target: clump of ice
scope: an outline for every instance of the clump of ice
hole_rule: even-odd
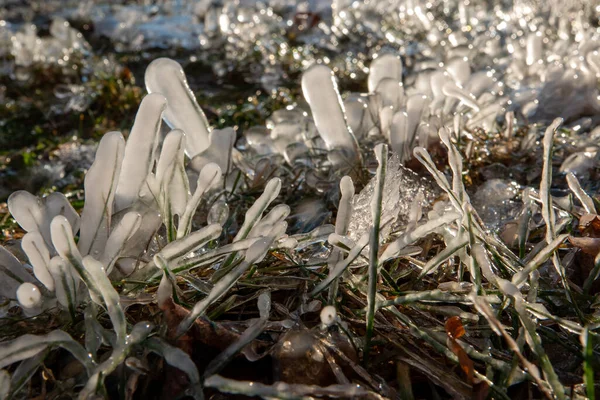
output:
[[[439,190],[432,185],[427,179],[421,177],[411,170],[403,166],[400,162],[398,155],[394,154],[389,160],[387,165],[382,202],[381,231],[381,240],[387,239],[391,233],[409,222],[410,213],[414,203],[417,199],[422,198],[424,207],[432,203],[439,194]],[[353,214],[348,231],[348,236],[356,241],[368,231],[373,223],[370,210],[372,198],[374,194],[376,181],[373,177],[359,194],[353,197]]]
[[[516,218],[518,213],[522,207],[522,203],[516,199],[521,190],[518,182],[498,179],[490,179],[483,183],[476,191],[472,198],[472,203],[481,218],[489,228],[498,228],[502,226],[507,222]]]

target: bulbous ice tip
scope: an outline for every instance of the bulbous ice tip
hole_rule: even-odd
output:
[[[17,298],[19,302],[23,307],[28,308],[33,308],[40,305],[42,296],[40,291],[37,286],[31,283],[27,282],[20,285],[16,292]]]
[[[328,305],[321,310],[320,317],[322,324],[324,328],[327,328],[333,325],[337,320],[337,311],[335,307],[330,305]]]

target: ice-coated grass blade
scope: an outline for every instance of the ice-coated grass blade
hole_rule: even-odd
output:
[[[227,174],[231,169],[232,157],[232,151],[234,151],[234,147],[236,136],[235,130],[230,127],[222,129],[215,129],[209,133],[209,140],[210,146],[202,152],[196,155],[191,161],[190,165],[195,171],[199,171],[210,163],[216,163],[220,168],[223,174]]]
[[[147,349],[163,357],[168,364],[186,373],[190,381],[191,393],[187,391],[190,394],[196,399],[201,398],[200,375],[195,364],[189,356],[189,355],[180,349],[171,345],[156,337],[152,337],[147,339],[144,344]]]
[[[406,161],[410,156],[409,147],[413,138],[408,136],[408,114],[404,111],[398,111],[393,115],[390,128],[390,145],[392,149],[400,158],[402,162]]]
[[[410,141],[414,137],[424,112],[431,100],[427,96],[420,94],[415,94],[408,97],[406,106],[407,120],[407,137]]]
[[[122,135],[118,132],[109,132],[102,137],[94,162],[86,174],[84,182],[85,196],[85,203],[81,218],[81,227],[78,245],[81,254],[99,257],[108,239],[113,211],[113,203],[123,159],[125,143]]]
[[[518,286],[522,285],[527,279],[530,273],[542,265],[545,261],[549,259],[563,242],[568,238],[568,234],[560,235],[553,240],[537,254],[535,256],[532,260],[528,262],[524,268],[512,277],[512,283]]]
[[[387,53],[389,54],[384,54],[374,59],[369,67],[368,86],[369,93],[374,93],[378,85],[383,79],[390,78],[398,82],[402,81],[403,68],[402,61],[399,56]]]
[[[302,89],[305,99],[309,103],[314,121],[320,136],[322,137],[328,149],[340,149],[346,152],[347,156],[355,162],[360,162],[360,154],[358,150],[358,145],[354,135],[347,124],[342,101],[333,72],[330,68],[321,64],[316,64],[305,71],[302,76]]]
[[[473,292],[471,296],[473,303],[478,311],[486,318],[494,332],[499,336],[504,337],[510,349],[516,354],[523,365],[524,369],[528,371],[530,375],[536,383],[538,387],[548,399],[553,399],[554,397],[548,384],[541,378],[538,367],[532,363],[523,355],[519,345],[507,331],[505,327],[500,322],[496,317],[495,313],[485,299],[478,296]]]
[[[542,216],[546,224],[546,242],[551,243],[556,236],[556,219],[553,207],[552,197],[550,193],[552,178],[552,165],[553,143],[554,134],[558,128],[563,122],[563,118],[556,118],[545,131],[543,142],[544,151],[542,176],[540,184],[540,198],[542,205]],[[580,320],[584,321],[585,319],[572,294],[566,275],[565,269],[561,264],[558,257],[555,252],[552,256],[552,262],[560,278],[567,297],[569,301],[573,306]]]
[[[475,99],[473,95],[462,88],[458,86],[453,82],[448,82],[443,86],[442,90],[444,94],[449,97],[457,99],[470,108],[475,112],[479,112],[480,108]]]
[[[8,371],[1,369],[0,370],[0,400],[4,400],[8,399],[11,387],[11,377]]]
[[[80,282],[78,278],[74,274],[73,269],[69,263],[58,256],[55,256],[49,261],[48,268],[53,277],[55,284],[55,294],[58,301],[61,305],[69,310],[72,320],[75,320],[76,314],[76,309],[78,304],[77,293],[78,286]]]
[[[86,256],[82,261],[84,267],[91,278],[96,292],[100,292],[117,337],[117,345],[123,344],[126,338],[127,327],[124,313],[120,303],[119,295],[110,282],[102,264],[90,256]]]
[[[209,134],[210,130],[206,116],[198,104],[194,95],[189,86],[183,69],[179,63],[169,58],[158,58],[149,64],[145,73],[145,84],[149,93],[160,93],[166,98],[168,104],[163,117],[169,126],[173,129],[180,129],[184,131],[187,137],[186,144],[186,153],[191,158],[205,150],[209,147]]]
[[[56,250],[62,259],[66,261],[72,265],[86,285],[94,302],[100,303],[102,296],[93,282],[93,278],[86,269],[83,264],[83,258],[74,240],[71,228],[65,217],[61,216],[56,216],[51,223],[52,242]]]
[[[587,213],[592,214],[596,214],[596,211],[594,203],[591,197],[582,189],[578,180],[575,175],[571,172],[569,172],[566,177],[567,182],[571,190],[579,200]]]
[[[240,336],[239,339],[230,345],[224,350],[214,359],[210,363],[206,368],[203,375],[205,379],[212,375],[217,374],[229,363],[236,354],[263,332],[268,322],[271,301],[269,292],[265,292],[259,295],[258,303],[259,301],[260,318],[252,323]],[[268,306],[260,308],[261,303]]]
[[[79,230],[80,224],[80,216],[70,203],[64,194],[57,192],[53,192],[42,199],[42,202],[46,211],[49,224],[54,217],[58,215],[63,215],[69,222],[75,235]],[[52,252],[52,249],[48,249]]]
[[[35,280],[25,269],[16,257],[2,246],[0,246],[0,295],[10,299],[16,299],[16,290],[23,282],[35,282]]]
[[[388,245],[381,255],[379,261],[380,266],[384,262],[392,258],[396,257],[399,252],[407,246],[426,236],[434,231],[438,228],[443,225],[452,223],[461,218],[460,214],[452,212],[448,212],[438,219],[431,220],[417,227],[412,231],[406,232],[392,243]]]
[[[136,212],[130,212],[125,214],[117,226],[111,233],[107,241],[100,260],[105,267],[107,276],[111,273],[115,263],[129,240],[133,237],[140,227],[142,223],[142,216]]]
[[[446,192],[449,196],[449,198],[455,208],[462,211],[462,204],[457,198],[453,191],[451,186],[446,178],[437,168],[426,149],[418,147],[413,150],[414,155],[427,169],[433,177],[436,182],[440,188]]]
[[[274,239],[273,237],[267,237],[257,240],[246,252],[245,259],[226,275],[215,284],[209,294],[202,300],[195,304],[189,315],[180,323],[177,332],[177,336],[180,336],[188,330],[197,318],[205,313],[209,306],[224,295],[246,271],[250,266],[259,262],[263,259]]]
[[[50,235],[50,221],[42,201],[37,197],[26,191],[21,190],[15,192],[10,195],[7,202],[9,210],[12,216],[23,229],[27,232],[39,232],[45,240],[47,244],[51,244]]]
[[[50,254],[43,238],[39,232],[28,232],[22,239],[21,245],[23,250],[26,254],[32,267],[35,276],[48,290],[53,291],[54,289],[54,279],[48,270],[48,266],[50,261]]]
[[[379,262],[378,255],[379,252],[380,228],[382,209],[382,203],[385,179],[387,167],[388,151],[387,145],[380,144],[375,147],[374,151],[379,164],[376,174],[376,181],[374,194],[371,203],[372,224],[371,228],[369,244],[368,290],[367,295],[366,334],[364,352],[364,361],[367,362],[370,350],[370,342],[372,337],[376,308],[376,300]]]
[[[62,330],[55,330],[45,335],[37,335],[25,334],[20,336],[16,339],[2,343],[0,347],[0,369],[19,361],[25,360],[34,356],[50,347],[62,347],[73,355],[77,360],[83,364],[89,374],[94,369],[94,364],[88,352],[77,342],[72,337]]]
[[[590,334],[588,326],[585,326],[581,334],[580,338],[583,350],[584,361],[583,366],[583,380],[586,387],[586,393],[589,400],[595,400],[595,383],[593,366],[595,361],[594,353],[593,338]]]
[[[120,211],[130,206],[137,201],[139,192],[147,177],[152,170],[155,160],[155,154],[158,141],[163,113],[167,106],[165,97],[159,94],[151,93],[143,98],[137,113],[134,124],[128,137],[125,147],[123,160],[115,196],[115,211]]]
[[[350,176],[344,176],[340,181],[340,198],[338,206],[338,210],[335,223],[335,235],[341,238],[348,233],[353,210],[353,202],[355,191],[354,184]],[[328,304],[334,304],[339,283],[336,277],[332,282],[329,289],[328,298]],[[341,254],[338,248],[332,251],[332,253],[328,261],[328,264],[334,265],[341,260]]]
[[[176,239],[177,235],[177,228],[175,224],[175,215],[181,217],[184,213],[189,200],[189,182],[185,171],[184,162],[184,150],[185,136],[182,130],[173,130],[166,136],[156,170],[156,179],[159,189],[158,198],[158,202],[163,222],[167,229],[167,240],[170,242]]]
[[[256,396],[269,399],[273,398],[287,400],[303,399],[317,397],[363,398],[384,399],[375,393],[368,390],[357,384],[336,384],[324,387],[314,385],[296,384],[290,384],[283,382],[277,382],[272,385],[267,385],[257,382],[243,381],[226,378],[219,375],[214,375],[205,380],[205,386],[216,389],[223,393],[238,394],[252,397]]]
[[[462,171],[463,159],[458,150],[452,141],[450,132],[443,126],[438,132],[440,138],[448,150],[448,162],[452,171],[453,176],[452,183],[452,190],[459,202],[463,203],[469,199],[465,189],[462,176]]]
[[[49,353],[49,349],[38,353],[38,354],[19,363],[18,367],[14,371],[11,378],[10,385],[11,390],[7,399],[11,399],[15,397],[31,379],[41,365],[44,360]]]
[[[214,163],[209,163],[203,167],[199,174],[196,189],[193,195],[186,205],[185,210],[179,221],[177,232],[177,239],[180,239],[191,231],[191,224],[192,218],[196,211],[204,194],[209,190],[214,187],[220,182],[222,171],[218,165]]]
[[[279,194],[281,187],[281,179],[277,178],[273,178],[267,183],[263,192],[261,195],[248,210],[245,215],[244,222],[232,242],[236,242],[247,238],[253,229],[260,221],[264,212]],[[211,280],[215,282],[221,279],[223,275],[229,272],[231,264],[234,260],[237,254],[238,253],[232,253],[225,261],[222,267],[213,276]]]
[[[201,247],[210,241],[216,239],[221,235],[222,228],[219,224],[213,224],[187,235],[182,238],[168,244],[157,254],[164,258],[167,261],[171,262]]]
[[[220,257],[227,254],[231,254],[246,250],[259,239],[257,238],[247,238],[218,248],[199,255],[176,261],[172,267],[172,272],[177,274],[183,271],[198,267],[214,261]]]
[[[435,272],[440,265],[451,257],[457,252],[461,249],[465,247],[469,242],[469,237],[463,234],[458,236],[447,244],[446,248],[433,257],[429,260],[427,262],[420,273],[417,279],[421,279],[426,275]]]
[[[362,252],[367,245],[368,245],[370,236],[367,234],[365,234],[357,241],[355,247],[351,250],[346,258],[338,262],[333,269],[330,269],[329,273],[326,279],[322,281],[310,292],[310,296],[314,297],[315,296],[330,285],[333,280],[341,276],[342,274],[350,265]]]
[[[546,130],[544,135],[543,144],[544,151],[543,156],[543,163],[542,178],[540,184],[540,198],[542,206],[542,215],[546,224],[546,239],[547,243],[551,243],[556,234],[555,231],[555,218],[554,211],[552,207],[552,198],[550,192],[550,188],[552,180],[552,151],[554,134],[563,121],[562,118],[556,118]]]
[[[144,341],[155,327],[147,322],[139,322],[133,327],[131,332],[122,343],[117,345],[113,350],[109,358],[95,368],[93,373],[88,380],[85,386],[79,394],[78,400],[87,400],[91,396],[95,394],[100,394],[105,396],[104,379],[114,371],[117,367],[123,363],[130,352],[132,347]]]

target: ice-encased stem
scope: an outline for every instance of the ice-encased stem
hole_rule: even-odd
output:
[[[112,285],[105,272],[104,267],[101,263],[90,256],[86,256],[83,260],[83,265],[90,276],[97,291],[101,294],[109,316],[113,325],[113,328],[116,334],[118,345],[124,344],[126,337],[126,321],[124,313],[120,303],[119,295]]]
[[[340,181],[340,197],[335,225],[335,234],[344,237],[348,232],[353,209],[352,203],[354,198],[355,190],[352,179],[348,176],[344,176]],[[328,299],[328,304],[334,305],[339,283],[337,278],[332,281],[332,282],[329,288]],[[335,265],[338,261],[342,259],[342,255],[339,249],[334,249],[328,261],[330,267]]]
[[[191,198],[187,203],[184,212],[179,221],[177,232],[177,240],[182,238],[191,231],[191,224],[192,218],[205,192],[218,184],[221,178],[221,169],[216,163],[210,163],[203,167],[199,174],[196,190]]]
[[[265,237],[258,240],[246,251],[245,259],[226,275],[215,284],[209,294],[202,300],[195,304],[189,315],[179,324],[177,331],[177,336],[183,335],[192,325],[197,318],[205,313],[208,307],[225,294],[231,288],[250,266],[261,261],[263,259],[274,239],[273,237]]]
[[[50,254],[42,235],[38,232],[28,232],[22,239],[21,245],[23,250],[26,254],[32,267],[35,276],[48,290],[53,291],[55,286],[53,278],[48,269],[48,265],[50,261]]]
[[[374,151],[379,164],[376,175],[376,181],[374,194],[371,203],[372,223],[369,246],[368,292],[367,297],[366,330],[366,335],[364,353],[364,357],[365,363],[368,359],[370,348],[370,343],[373,332],[374,320],[376,309],[377,282],[379,261],[378,257],[379,247],[379,238],[382,208],[382,203],[388,156],[388,148],[386,144],[380,144],[375,147]]]
[[[401,82],[402,80],[403,66],[400,57],[396,55],[388,53],[389,54],[384,54],[374,59],[369,67],[368,86],[369,93],[374,93],[378,85],[383,79],[390,78],[397,82]]]
[[[119,178],[124,152],[125,142],[120,132],[109,132],[102,137],[97,151],[95,160],[86,175],[84,180],[85,198],[85,203],[81,218],[81,227],[78,247],[83,255],[91,255],[98,257],[105,245],[109,235],[111,220],[113,212],[113,202]]]
[[[170,58],[157,58],[147,68],[145,74],[145,84],[149,93],[161,93],[167,100],[167,106],[163,118],[172,129],[182,129],[186,135],[186,153],[191,158],[205,150],[209,147],[209,134],[210,130],[206,116],[198,104],[194,95],[189,86],[184,72],[180,64]]]
[[[322,137],[328,149],[341,149],[355,162],[360,162],[360,155],[358,149],[358,144],[354,135],[347,124],[342,100],[337,87],[337,83],[331,69],[326,66],[321,64],[317,64],[312,66],[303,73],[302,78],[302,89],[304,96],[310,107],[314,121],[320,136]]]
[[[46,335],[33,335],[29,334],[21,335],[16,339],[2,343],[0,347],[0,369],[16,362],[30,358],[43,351],[50,346],[59,346],[70,352],[77,360],[83,364],[88,374],[94,369],[94,363],[87,351],[67,333],[61,330],[55,330]]]
[[[120,211],[133,204],[137,199],[140,190],[152,168],[155,161],[155,154],[161,126],[162,115],[167,106],[166,98],[160,94],[152,93],[143,98],[136,115],[134,124],[128,137],[124,151],[124,155],[115,197],[115,211]]]

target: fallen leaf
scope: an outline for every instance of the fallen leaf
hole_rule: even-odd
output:
[[[467,378],[467,382],[470,384],[474,384],[474,364],[466,352],[458,342],[457,339],[465,335],[465,329],[459,316],[455,316],[448,319],[445,324],[446,332],[448,336],[448,345],[454,354],[458,357],[460,366]]]
[[[590,255],[595,256],[600,252],[600,238],[586,237],[577,237],[569,236],[568,240],[572,245],[581,249],[585,253]]]

